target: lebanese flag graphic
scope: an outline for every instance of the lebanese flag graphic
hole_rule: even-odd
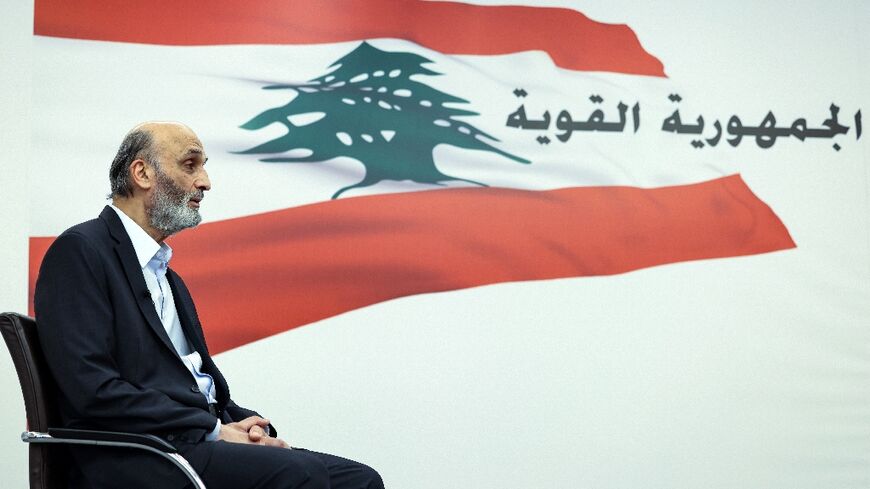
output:
[[[35,140],[35,181],[51,177],[61,164],[76,169],[69,182],[83,195],[64,213],[35,210],[30,257],[31,294],[41,260],[54,235],[100,211],[92,196],[105,194],[107,164],[125,131],[144,118],[184,121],[200,135],[209,156],[208,168],[214,187],[203,203],[204,225],[168,240],[175,251],[172,265],[193,291],[213,354],[319,320],[398,297],[506,282],[617,274],[670,263],[768,253],[796,246],[782,222],[729,166],[660,131],[661,120],[674,108],[666,96],[681,90],[627,26],[598,23],[568,8],[488,7],[449,2],[394,1],[294,2],[277,6],[271,2],[141,3],[110,11],[57,1],[38,0],[35,11],[34,117],[41,132]],[[564,113],[586,121],[592,126],[564,124]]]

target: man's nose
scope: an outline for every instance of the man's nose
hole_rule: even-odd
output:
[[[203,168],[200,174],[196,179],[195,184],[196,188],[205,191],[211,190],[211,184],[208,175],[207,171]]]

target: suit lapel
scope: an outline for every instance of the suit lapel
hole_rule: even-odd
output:
[[[166,274],[173,296],[180,323],[187,339],[193,348],[204,356],[208,353],[203,339],[196,328],[192,327],[196,322],[194,316],[192,299],[188,295],[182,292],[178,284],[177,276],[170,268]]]
[[[99,216],[107,223],[110,233],[116,242],[114,249],[121,264],[132,291],[135,300],[147,323],[163,344],[178,358],[178,355],[158,317],[141,269],[131,241],[119,218],[114,210],[107,205]]]
[[[223,409],[229,398],[229,392],[228,385],[208,352],[201,327],[197,318],[192,298],[180,278],[170,268],[167,272],[167,278],[172,291],[180,323],[185,334],[192,347],[199,352],[203,362],[203,372],[211,375],[216,385],[216,394],[218,403]]]

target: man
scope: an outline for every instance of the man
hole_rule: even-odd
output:
[[[153,122],[139,125],[127,134],[110,168],[112,206],[106,206],[98,218],[72,227],[57,238],[44,257],[36,286],[35,307],[41,342],[51,371],[58,384],[62,418],[66,427],[147,433],[159,436],[173,444],[198,472],[209,489],[277,488],[384,488],[380,476],[368,466],[330,455],[289,448],[266,419],[232,402],[227,384],[209,354],[192,298],[180,277],[167,266],[173,252],[164,239],[201,221],[198,209],[210,183],[205,167],[207,158],[200,140],[188,127],[177,123]],[[88,447],[72,449],[74,462],[72,486],[93,488],[114,487],[182,487],[187,480],[154,455]]]

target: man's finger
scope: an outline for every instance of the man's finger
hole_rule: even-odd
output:
[[[245,431],[249,431],[253,426],[260,426],[264,427],[269,425],[270,421],[266,419],[262,418],[258,416],[252,416],[242,420],[236,423]]]
[[[263,438],[269,437],[268,433],[266,428],[258,425],[255,425],[248,431],[249,437],[251,440],[256,442]]]
[[[268,446],[276,447],[281,448],[288,448],[288,444],[281,439],[270,437],[263,437],[259,443]]]

